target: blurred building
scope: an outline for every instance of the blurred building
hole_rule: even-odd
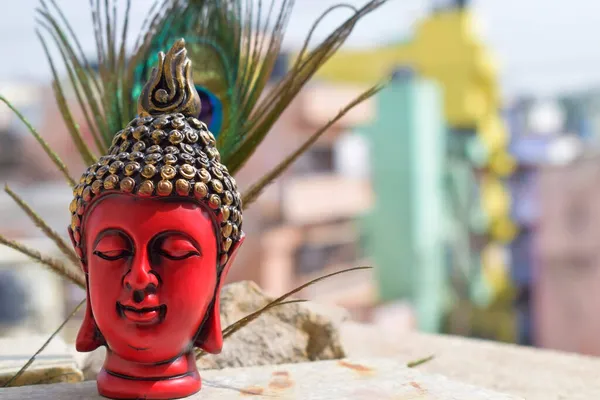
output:
[[[514,212],[522,227],[521,233],[513,245],[513,278],[520,290],[518,306],[522,316],[522,342],[548,348],[600,356],[600,346],[596,338],[600,332],[600,318],[596,317],[595,295],[600,284],[600,276],[595,272],[600,265],[597,255],[597,233],[595,227],[600,226],[600,209],[598,205],[598,181],[600,166],[597,116],[598,112],[594,90],[541,99],[527,98],[515,103],[511,113],[513,137],[512,150],[520,165],[513,182]]]
[[[600,356],[600,320],[597,305],[600,300],[600,258],[598,254],[598,242],[600,222],[600,157],[595,156],[588,159],[582,159],[568,165],[543,168],[540,173],[540,204],[541,216],[539,220],[534,279],[533,298],[535,329],[535,343],[539,346]]]
[[[360,229],[356,219],[371,208],[373,195],[370,183],[368,148],[363,138],[352,131],[355,125],[365,123],[375,116],[374,103],[370,101],[363,104],[349,113],[292,165],[286,173],[267,189],[261,197],[245,211],[247,238],[229,280],[253,279],[268,293],[279,295],[322,275],[361,265],[371,265],[364,253]],[[251,159],[236,177],[242,188],[249,186],[259,177],[274,167],[324,125],[361,91],[362,87],[315,84],[307,87],[289,107]],[[299,296],[344,306],[355,311],[359,317],[376,304],[377,299],[375,282],[369,271],[361,271],[331,278],[303,291]]]
[[[445,165],[446,215],[452,234],[448,241],[447,262],[453,292],[446,298],[452,308],[446,330],[452,333],[466,335],[481,335],[491,338],[507,337],[496,312],[486,309],[499,298],[508,298],[510,291],[508,245],[516,236],[518,229],[511,216],[511,202],[507,179],[515,169],[515,161],[508,150],[509,134],[501,114],[502,102],[494,57],[476,30],[477,20],[468,7],[468,2],[451,0],[436,3],[432,12],[417,23],[409,40],[360,51],[343,51],[333,57],[317,75],[332,82],[374,83],[387,78],[396,71],[405,74],[407,69],[420,78],[430,79],[442,88],[447,147]],[[512,303],[503,299],[498,307],[503,308],[504,315],[501,320],[510,324]],[[476,326],[485,326],[494,327],[478,333]],[[419,112],[424,112],[430,105],[423,105]],[[452,320],[468,321],[455,325]],[[421,166],[431,161],[422,159]],[[419,136],[419,130],[410,133]]]

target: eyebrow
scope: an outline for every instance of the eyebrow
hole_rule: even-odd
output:
[[[132,241],[126,233],[119,229],[113,228],[109,228],[100,232],[95,239],[92,247],[95,249],[96,247],[102,239],[108,236],[119,236],[122,238],[131,246]]]

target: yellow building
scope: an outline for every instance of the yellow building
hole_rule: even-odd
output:
[[[479,200],[483,213],[483,230],[489,239],[487,247],[479,248],[481,264],[484,276],[498,276],[498,258],[483,257],[489,249],[509,243],[517,233],[517,228],[510,218],[511,198],[503,179],[511,174],[517,165],[507,149],[509,140],[508,133],[500,113],[502,105],[497,80],[497,73],[493,57],[478,35],[474,18],[467,8],[456,8],[434,13],[419,23],[410,41],[370,50],[338,52],[318,73],[317,78],[333,82],[361,84],[373,84],[387,78],[399,67],[408,67],[421,76],[432,79],[440,85],[444,93],[444,111],[448,126],[454,132],[450,141],[461,135],[460,131],[475,133],[465,141],[465,157],[478,174]],[[506,276],[489,285],[497,288]]]

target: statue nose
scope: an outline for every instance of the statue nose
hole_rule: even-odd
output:
[[[128,290],[133,290],[135,296],[140,297],[140,294],[136,295],[135,294],[137,292],[141,293],[141,297],[143,300],[144,295],[152,293],[157,287],[159,282],[156,274],[151,268],[146,258],[142,256],[134,260],[133,264],[123,279],[123,285]]]
[[[155,285],[151,283],[143,290],[133,290],[132,298],[135,303],[141,303],[147,295],[150,295],[156,293],[156,287]],[[127,288],[131,290],[131,286],[127,286]]]
[[[141,303],[143,300],[145,296],[145,295],[144,291],[140,290],[135,290],[133,293],[133,301],[136,303]]]

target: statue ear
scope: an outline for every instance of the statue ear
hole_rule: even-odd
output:
[[[86,288],[86,307],[84,317],[76,339],[76,350],[80,352],[90,352],[105,344],[103,340],[92,313],[89,294],[89,289]]]
[[[230,256],[222,271],[216,292],[213,304],[212,309],[207,311],[210,313],[202,329],[204,334],[199,335],[194,345],[209,353],[214,354],[220,353],[223,345],[223,339],[220,318],[220,293],[225,280],[231,266],[234,262],[238,251],[246,236],[242,233],[240,239],[234,246],[230,253]]]
[[[86,305],[84,317],[76,339],[76,350],[80,352],[90,352],[105,344],[104,343],[100,334],[91,309],[87,272],[87,267],[82,260],[81,266],[86,276]],[[77,246],[73,236],[73,231],[69,226],[68,231],[73,247],[76,249],[77,254],[81,260],[82,256],[81,251]]]

